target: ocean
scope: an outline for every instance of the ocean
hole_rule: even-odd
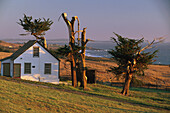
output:
[[[86,49],[86,56],[96,57],[100,57],[111,58],[111,56],[108,52],[109,50],[114,49],[115,43],[114,45],[113,41],[93,41],[95,42],[91,42],[87,43],[87,47],[91,48],[90,49]],[[153,49],[150,50],[153,51],[154,49],[158,49],[160,51],[157,54],[158,57],[154,58],[154,60],[157,60],[152,64],[159,64],[166,65],[170,65],[170,43],[161,43],[157,44],[154,46],[158,46]],[[61,45],[68,44],[68,42],[66,41],[49,41],[49,43],[57,44]]]
[[[114,49],[115,44],[111,41],[100,41],[96,42],[92,42],[88,43],[87,47],[88,46],[89,47],[96,48],[98,49],[87,50],[86,53],[87,56],[98,57],[103,57],[110,58],[111,56],[112,55],[108,54],[108,51],[112,49]],[[157,49],[159,50],[157,54],[157,57],[153,59],[157,60],[152,64],[159,64],[166,65],[170,65],[170,43],[160,43],[155,45],[156,47],[152,49],[148,50],[150,51],[154,51],[153,50]]]
[[[108,52],[109,50],[114,49],[115,43],[114,45],[113,41],[96,41],[92,42],[89,42],[87,45],[88,49],[86,49],[86,56],[97,57],[101,57],[110,58],[111,56]],[[157,54],[158,57],[154,59],[157,60],[152,64],[159,64],[166,65],[170,65],[170,43],[160,43],[156,45],[157,47],[155,48],[159,50],[159,52]],[[50,44],[56,44],[63,45],[68,44],[68,41],[64,40],[47,40],[47,43]],[[17,43],[22,43],[23,41],[10,41],[9,40],[6,42]],[[26,42],[28,41],[24,41],[25,42]]]

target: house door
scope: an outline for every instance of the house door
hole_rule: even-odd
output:
[[[14,66],[13,70],[14,68],[13,73],[13,77],[16,78],[20,78],[21,74],[21,64],[14,64]]]
[[[3,63],[3,76],[7,76],[10,77],[10,63]]]

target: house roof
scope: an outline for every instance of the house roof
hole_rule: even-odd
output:
[[[20,48],[14,53],[10,56],[0,60],[1,61],[9,59],[14,60],[28,49],[33,45],[36,43],[38,43],[48,52],[55,58],[60,61],[57,57],[56,57],[46,48],[38,41],[36,40],[31,40],[29,41]]]

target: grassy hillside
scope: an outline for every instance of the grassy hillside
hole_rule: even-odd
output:
[[[88,86],[89,89],[84,91],[82,89],[74,88],[72,86],[60,84],[61,85],[53,85],[53,84],[33,82],[3,77],[0,77],[0,112],[4,113],[8,112],[35,113],[42,113],[49,112],[47,113],[53,112],[51,113],[58,112],[74,112],[72,113],[79,112],[88,112],[86,113],[93,112],[99,113],[108,112],[120,112],[124,113],[129,112],[166,112],[170,112],[170,92],[161,90],[146,89],[140,88],[135,88],[131,89],[130,96],[128,97],[123,96],[120,94],[121,88],[117,87],[111,87],[97,84],[89,85]]]
[[[96,70],[96,80],[100,82],[124,82],[124,80],[123,78],[118,81],[115,76],[115,74],[106,71],[112,66],[116,66],[116,63],[111,61],[110,59],[104,58],[97,58],[87,57],[86,60],[86,67],[89,69]],[[135,76],[140,80],[141,80],[146,84],[150,84],[166,86],[170,87],[170,66],[166,65],[149,65],[148,68],[150,69],[145,70],[145,76]],[[62,58],[61,60],[60,67],[60,76],[63,77],[70,77],[70,81],[71,79],[71,77],[70,72],[71,74],[70,63],[68,62],[66,63],[66,67],[65,64],[64,66],[65,62]]]

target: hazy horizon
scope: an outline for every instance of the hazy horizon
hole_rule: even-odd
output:
[[[48,1],[44,0],[12,0],[0,0],[0,16],[1,14],[0,21],[0,40],[5,39],[24,39],[28,38],[32,40],[34,37],[29,35],[25,37],[20,36],[19,34],[26,33],[21,26],[16,23],[20,20],[19,19],[23,18],[23,14],[34,17],[32,19],[39,18],[50,18],[54,23],[49,31],[47,31],[45,36],[47,39],[68,39],[68,30],[66,25],[62,18],[58,21],[59,16],[65,11],[68,15],[69,20],[73,16],[78,16],[80,21],[80,25],[81,29],[87,26],[87,37],[93,40],[104,41],[110,41],[110,37],[114,36],[113,32],[117,33],[124,37],[139,39],[143,37],[147,40],[151,41],[152,39],[160,37],[164,37],[166,38],[165,42],[170,42],[170,1],[166,0],[108,0],[102,1],[104,0],[88,0],[84,1],[76,0],[72,1],[66,0],[58,1],[60,0],[52,0]]]

